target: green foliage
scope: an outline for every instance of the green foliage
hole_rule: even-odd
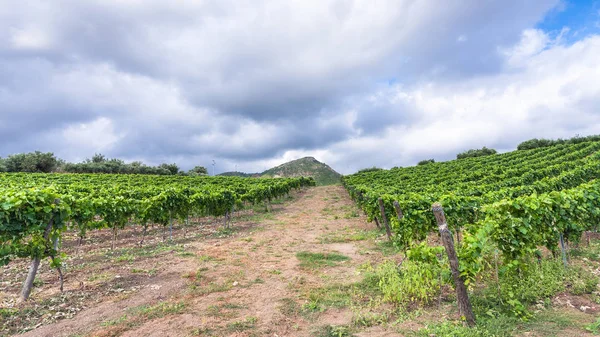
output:
[[[139,161],[135,161],[128,164],[121,160],[116,158],[110,159],[103,155],[98,153],[96,153],[91,159],[87,159],[80,163],[65,163],[61,168],[62,171],[70,173],[97,173],[120,174],[146,174],[167,175],[174,174],[166,167],[156,167],[148,166]]]
[[[566,277],[566,285],[568,288],[570,293],[577,295],[590,294],[597,289],[599,281],[598,277],[589,271],[579,266],[571,266],[568,270]]]
[[[350,327],[346,326],[327,325],[320,327],[316,332],[315,330],[314,336],[319,337],[349,337],[354,336]]]
[[[436,265],[443,255],[445,251],[444,246],[430,246],[425,242],[420,242],[422,243],[412,246],[408,251],[407,249],[406,255],[408,259],[414,262],[418,262]]]
[[[583,142],[592,141],[596,141],[600,140],[600,135],[593,135],[591,136],[583,137],[577,136],[573,138],[569,139],[558,139],[554,140],[546,139],[538,139],[536,138],[525,141],[519,144],[517,148],[519,150],[527,150],[558,145],[563,144],[577,144]]]
[[[52,152],[44,153],[38,151],[28,153],[23,153],[11,155],[7,158],[3,160],[3,164],[4,170],[0,170],[0,171],[13,172],[42,172],[46,173],[54,171],[57,167],[59,162]]]
[[[360,169],[357,173],[361,173],[370,172],[380,171],[384,169],[380,168],[373,166],[374,167]]]
[[[512,265],[504,265],[500,270],[498,282],[488,282],[489,287],[482,289],[472,298],[474,309],[480,315],[494,317],[500,314],[506,314],[520,318],[528,318],[532,314],[527,310],[528,306],[549,298],[560,292],[567,290],[574,294],[590,293],[595,290],[599,280],[590,272],[576,266],[565,268],[561,260],[544,260],[537,262],[530,261],[526,264],[519,264],[517,268]]]
[[[343,183],[351,196],[365,212],[370,220],[380,216],[378,198],[384,200],[384,208],[394,233],[393,240],[398,247],[411,247],[412,242],[424,240],[429,233],[436,230],[436,223],[430,207],[435,202],[441,202],[452,231],[460,230],[465,239],[460,245],[459,254],[467,262],[461,265],[461,273],[469,283],[486,268],[485,255],[490,253],[486,247],[496,247],[503,262],[520,264],[536,253],[540,245],[556,253],[560,234],[570,242],[577,242],[583,232],[600,221],[600,212],[597,206],[600,199],[600,182],[595,180],[600,174],[600,141],[584,141],[531,150],[530,152],[516,151],[508,153],[451,161],[437,164],[361,173],[343,177]],[[397,202],[403,214],[400,221],[393,203]]]
[[[300,266],[306,268],[318,268],[326,266],[335,266],[337,262],[346,261],[350,259],[349,257],[340,254],[334,253],[318,253],[304,252],[305,251],[296,253],[296,257],[301,261]]]
[[[588,331],[596,335],[600,335],[600,317],[598,317],[595,322],[590,324],[585,327],[587,331]]]
[[[179,172],[179,168],[175,163],[171,164],[164,163],[160,165],[157,168],[169,171],[171,175],[174,175],[178,173]]]
[[[444,322],[431,324],[424,328],[408,336],[423,337],[437,336],[450,337],[508,337],[513,335],[509,331],[501,330],[496,333],[481,326],[471,327],[467,327],[460,323],[444,321]]]
[[[417,163],[418,167],[419,166],[435,163],[435,160],[433,159],[425,159],[427,160],[422,160]]]
[[[480,149],[471,149],[467,151],[457,154],[457,159],[471,158],[475,157],[479,157],[492,155],[497,153],[498,152],[494,149],[490,149],[486,147],[484,147]]]
[[[418,261],[404,260],[399,268],[393,261],[385,262],[376,267],[374,271],[377,278],[379,279],[378,284],[379,288],[383,294],[385,300],[403,304],[418,302],[427,304],[433,301],[439,293],[441,285],[449,282],[449,268],[443,268],[438,262],[430,263]],[[442,283],[440,285],[440,277]]]
[[[194,168],[188,171],[188,174],[191,175],[208,175],[208,171],[205,167],[201,166],[195,166]]]
[[[52,257],[51,267],[59,267],[63,258],[54,248],[53,242],[60,239],[66,230],[76,230],[80,237],[84,237],[87,231],[109,227],[116,231],[132,223],[146,226],[150,223],[166,226],[176,219],[183,223],[190,215],[209,216],[223,216],[242,203],[257,203],[287,195],[292,189],[315,185],[309,177],[253,180],[232,177],[120,175],[3,173],[0,178],[0,265],[7,264],[16,257]],[[175,249],[170,245],[169,250]],[[130,257],[123,255],[126,260]]]

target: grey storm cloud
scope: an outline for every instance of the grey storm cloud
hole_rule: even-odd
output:
[[[49,2],[0,0],[0,155],[39,149],[53,152],[68,160],[80,160],[97,152],[150,163],[177,161],[184,169],[218,160],[220,172],[238,167],[255,172],[301,155],[313,155],[346,173],[362,167],[406,165],[430,155],[445,159],[463,147],[490,146],[514,147],[526,134],[506,119],[507,109],[519,112],[511,117],[525,125],[543,125],[556,131],[532,135],[562,136],[574,132],[595,132],[597,98],[586,73],[597,70],[598,62],[578,55],[589,55],[598,43],[591,37],[567,46],[554,34],[533,29],[560,1],[461,1],[441,4],[437,1],[266,1],[57,1]],[[444,118],[457,136],[434,152],[419,144],[436,141],[438,122]],[[536,70],[569,68],[573,66],[562,84]],[[556,94],[565,100],[545,100],[535,93],[546,92],[551,85],[563,88]],[[571,104],[585,123],[567,118],[565,103]],[[590,87],[583,91],[577,89],[580,81]],[[390,146],[387,157],[378,150]],[[538,96],[538,104],[526,100]],[[565,121],[559,129],[554,121]]]

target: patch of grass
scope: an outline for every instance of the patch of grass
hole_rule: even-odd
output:
[[[310,269],[316,269],[321,267],[330,266],[335,266],[337,262],[340,262],[350,260],[350,258],[346,256],[336,253],[315,253],[303,251],[297,253],[296,256],[301,262],[299,267]]]
[[[328,325],[320,327],[312,334],[317,337],[349,337],[353,336],[351,327],[343,325],[338,326],[334,325]]]
[[[117,249],[109,251],[104,254],[106,258],[118,260],[123,261],[128,261],[131,259],[137,259],[145,257],[152,257],[164,253],[169,252],[175,252],[180,253],[185,251],[185,247],[181,244],[159,243],[159,244],[150,246],[136,247],[129,247]]]
[[[231,282],[224,282],[222,283],[212,282],[205,286],[200,286],[196,284],[192,284],[190,285],[190,289],[195,293],[199,295],[205,295],[213,293],[229,291],[232,287],[232,286]]]
[[[256,323],[258,320],[255,316],[250,316],[241,321],[237,321],[227,324],[227,330],[230,332],[241,332],[256,328],[255,327]]]
[[[302,296],[307,302],[302,307],[302,312],[305,316],[309,316],[313,314],[322,312],[329,308],[342,308],[350,306],[352,303],[352,298],[355,294],[356,284],[343,285],[339,284],[324,287],[308,289]]]
[[[589,260],[597,262],[600,261],[600,243],[593,240],[589,246],[583,246],[583,244],[576,248],[572,248],[570,251],[570,256],[572,257],[585,258]]]
[[[207,327],[199,327],[201,328],[196,328],[191,330],[190,333],[191,336],[213,336],[215,332],[215,330]]]
[[[122,255],[115,258],[114,261],[117,262],[125,262],[132,263],[136,260],[136,256],[130,253],[126,253]]]
[[[585,329],[590,332],[594,334],[599,335],[600,333],[600,317],[598,317],[595,322],[585,326]]]
[[[379,235],[379,231],[368,231],[363,230],[349,233],[348,231],[341,231],[332,233],[328,233],[322,236],[318,241],[323,244],[336,243],[344,243],[357,241],[361,241],[369,239],[375,239]]]
[[[229,303],[219,305],[212,305],[207,308],[207,315],[209,316],[221,318],[232,318],[237,316],[238,314],[232,310],[240,309],[245,308],[245,306]]]
[[[401,249],[396,246],[391,242],[389,240],[385,240],[378,243],[377,244],[376,249],[380,251],[384,256],[390,256],[398,254],[401,250]]]
[[[126,314],[116,319],[112,320],[105,321],[101,323],[101,326],[105,327],[117,325],[127,321],[128,317]]]
[[[43,279],[42,281],[39,277],[36,277],[33,282],[33,287],[40,287],[44,285]]]
[[[345,213],[344,217],[345,219],[358,218],[360,216],[358,212],[359,211],[353,210],[352,211]]]
[[[200,255],[198,258],[199,261],[202,262],[207,262],[215,260],[215,258],[211,256],[205,255]]]
[[[284,298],[278,301],[282,303],[278,306],[279,311],[283,314],[288,317],[292,317],[296,316],[301,312],[301,308],[300,306],[294,299],[290,298]]]
[[[106,281],[113,278],[113,275],[109,273],[101,273],[97,274],[94,274],[90,275],[87,279],[88,282],[92,282],[97,281],[101,282]]]
[[[183,312],[185,308],[185,304],[182,302],[170,303],[172,302],[160,302],[152,306],[144,305],[130,309],[132,313],[139,316],[142,316],[146,319],[154,319],[163,317],[169,315],[174,314],[178,314]]]
[[[142,269],[132,268],[131,271],[131,273],[138,274],[147,274],[148,276],[152,276],[156,275],[158,271],[157,268],[147,269]]]

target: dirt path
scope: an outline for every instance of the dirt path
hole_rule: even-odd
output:
[[[200,335],[217,336],[313,336],[320,327],[350,324],[353,316],[349,308],[320,308],[314,293],[332,286],[340,286],[357,282],[361,277],[357,271],[360,265],[379,257],[365,253],[365,243],[359,237],[356,241],[344,242],[346,237],[373,228],[359,213],[341,186],[315,187],[294,196],[293,200],[276,206],[273,213],[262,216],[253,230],[240,232],[225,239],[200,239],[189,242],[184,257],[170,257],[151,281],[140,284],[140,290],[122,300],[101,301],[97,306],[83,310],[73,318],[46,325],[23,335],[28,336],[178,336]],[[338,260],[325,260],[307,253],[335,253]],[[301,260],[297,253],[304,253],[309,257]],[[373,335],[388,335],[382,331]]]

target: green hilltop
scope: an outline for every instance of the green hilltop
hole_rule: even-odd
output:
[[[314,178],[318,186],[337,184],[341,182],[341,175],[326,164],[320,162],[313,157],[306,157],[291,161],[267,170],[261,173],[226,172],[218,174],[222,176],[258,177],[263,177],[267,178],[272,177],[295,177],[302,176]]]
[[[306,157],[288,162],[265,171],[261,173],[261,177],[295,177],[300,176],[313,177],[319,186],[336,184],[340,182],[341,175],[326,164],[320,162],[313,157]]]

